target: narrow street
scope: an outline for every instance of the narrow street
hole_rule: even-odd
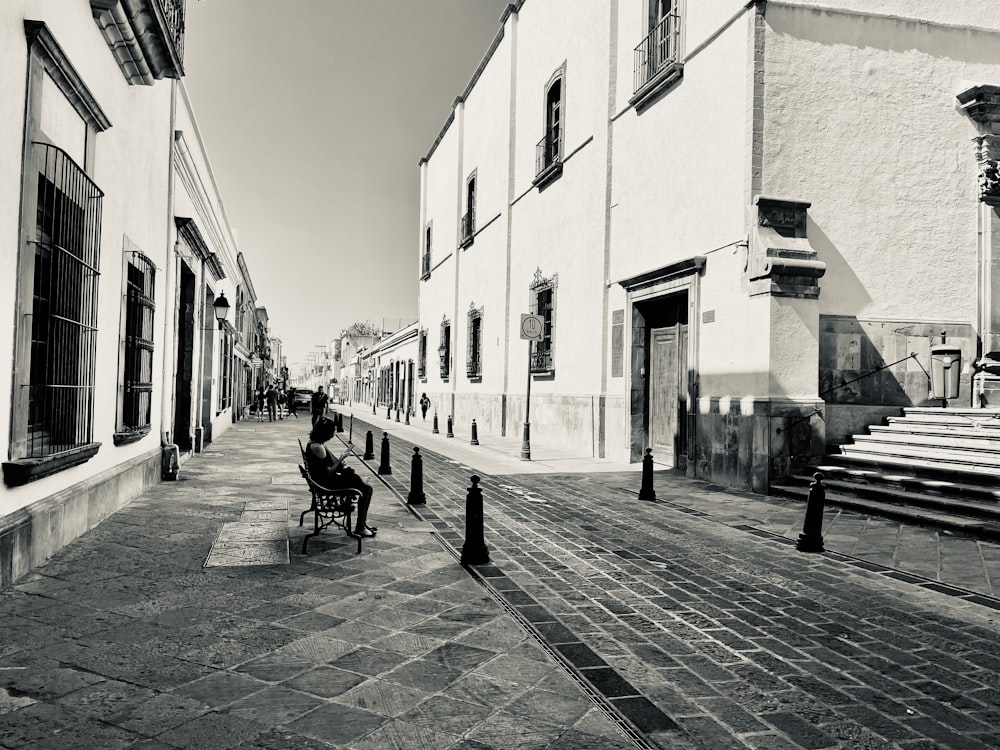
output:
[[[349,422],[356,449],[367,429],[390,434],[392,475],[376,476],[379,459],[367,462],[376,491],[371,520],[380,530],[356,556],[354,539],[326,530],[300,555],[307,492],[295,466],[308,419],[241,423],[183,465],[177,482],[159,484],[0,596],[4,630],[0,662],[0,746],[10,748],[404,748],[614,750],[625,748],[992,748],[1000,746],[996,646],[1000,603],[988,589],[1000,557],[995,546],[953,540],[962,554],[942,566],[939,551],[915,533],[911,544],[898,524],[859,523],[828,510],[844,533],[828,535],[825,555],[798,554],[789,531],[802,509],[658,471],[655,502],[638,501],[636,469],[568,459],[518,463],[499,443],[470,447],[466,436],[432,435],[427,424],[407,426],[370,416]],[[202,567],[214,550],[235,544],[228,530],[273,528],[274,517],[287,518],[288,564],[246,557],[237,564]],[[465,500],[472,473],[481,476],[490,563],[467,570],[457,563],[465,535]],[[409,491],[409,460],[420,446],[427,503],[414,514],[399,500]],[[922,548],[939,559],[930,579],[904,569]],[[865,545],[892,544],[894,561],[849,539],[851,525],[866,528]],[[284,541],[246,538],[243,550],[280,549]]]

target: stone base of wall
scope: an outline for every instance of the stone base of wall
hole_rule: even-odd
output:
[[[699,401],[693,456],[688,457],[688,475],[729,487],[765,494],[773,480],[786,476],[796,467],[822,455],[825,447],[825,428],[823,420],[814,414],[817,410],[822,413],[824,407],[821,401],[772,400],[748,398],[703,397]]]
[[[826,432],[829,447],[851,442],[851,436],[858,434],[867,434],[869,426],[884,424],[887,417],[901,416],[903,412],[903,407],[897,406],[880,406],[836,404],[827,404],[825,411]]]
[[[65,489],[0,519],[0,587],[9,586],[64,547],[97,525],[161,479],[161,451],[158,447],[152,451],[71,487]]]

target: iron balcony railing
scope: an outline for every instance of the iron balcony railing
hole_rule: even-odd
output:
[[[461,223],[461,236],[460,243],[463,247],[472,243],[475,229],[475,211],[473,207],[468,212],[462,216]]]
[[[481,376],[481,357],[478,353],[471,356],[467,359],[467,377],[477,377]]]
[[[662,18],[639,45],[634,50],[634,94],[651,81],[662,71],[677,61],[680,35],[680,15],[675,12]]]
[[[185,0],[155,0],[158,4],[166,22],[167,30],[178,60],[183,60],[184,52],[185,17]]]
[[[536,351],[532,352],[530,360],[530,368],[531,372],[546,372],[552,370],[552,363],[553,359],[551,350]]]
[[[557,126],[549,129],[536,146],[536,177],[553,165],[562,162],[562,136],[561,129]]]
[[[422,257],[421,266],[421,277],[426,278],[430,276],[431,270],[431,256],[429,252],[425,252]]]

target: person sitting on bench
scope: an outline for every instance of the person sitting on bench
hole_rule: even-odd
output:
[[[355,489],[360,491],[362,496],[358,503],[358,513],[354,531],[355,536],[372,537],[378,528],[366,525],[367,516],[374,489],[352,469],[344,464],[347,457],[354,452],[352,444],[348,443],[346,451],[337,459],[324,444],[337,433],[334,421],[324,416],[319,416],[311,431],[305,453],[307,468],[312,479],[318,484],[331,490],[344,489]]]

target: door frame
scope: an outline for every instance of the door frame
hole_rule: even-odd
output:
[[[700,301],[700,281],[706,266],[706,256],[693,257],[647,272],[617,281],[626,290],[625,325],[629,334],[628,345],[631,355],[625,358],[625,378],[627,414],[625,439],[631,462],[640,462],[648,445],[648,404],[645,399],[646,333],[642,317],[636,306],[672,295],[687,293],[687,338],[688,408],[686,438],[687,473],[693,476],[698,440],[697,424],[698,408]]]

